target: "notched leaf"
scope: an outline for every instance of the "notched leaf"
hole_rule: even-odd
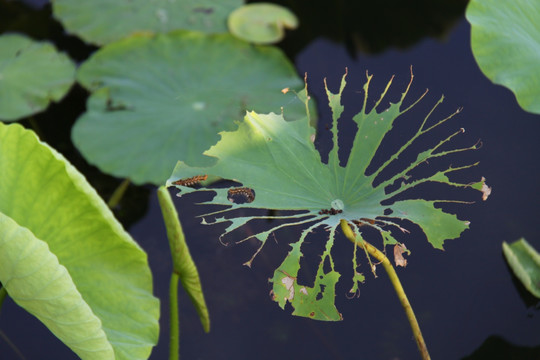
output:
[[[168,183],[199,174],[206,174],[241,183],[242,188],[220,189],[196,189],[180,186],[181,195],[195,191],[214,191],[216,196],[203,204],[226,205],[224,209],[207,216],[224,215],[212,223],[232,222],[222,236],[253,220],[262,218],[280,220],[279,225],[251,234],[248,238],[256,238],[261,244],[247,264],[251,264],[271,233],[286,227],[301,225],[304,230],[272,277],[272,297],[282,309],[289,302],[294,309],[293,314],[320,320],[339,320],[343,318],[334,305],[336,284],[340,275],[335,269],[331,253],[337,228],[342,219],[352,226],[360,241],[366,236],[378,231],[384,245],[394,245],[394,258],[398,266],[405,266],[407,262],[403,255],[407,249],[392,234],[408,235],[409,231],[406,227],[413,223],[420,227],[427,239],[435,248],[442,249],[444,241],[457,238],[470,224],[438,206],[442,203],[467,203],[453,199],[453,192],[440,192],[435,200],[412,199],[402,194],[424,183],[436,183],[453,189],[466,188],[478,190],[485,200],[491,191],[483,179],[479,182],[461,183],[450,180],[449,173],[468,169],[478,163],[457,167],[449,166],[423,178],[417,178],[411,175],[419,165],[444,156],[479,149],[478,143],[468,147],[448,150],[448,143],[464,132],[459,129],[437,143],[432,148],[422,151],[408,164],[403,164],[399,172],[384,171],[395,161],[411,157],[402,156],[419,138],[423,139],[460,112],[460,109],[440,120],[432,121],[431,116],[442,101],[442,96],[420,124],[410,125],[416,128],[413,136],[377,168],[367,171],[385,136],[394,126],[394,122],[424,98],[426,92],[405,108],[403,103],[414,78],[411,71],[411,80],[397,103],[391,103],[381,113],[376,110],[384,107],[384,98],[392,82],[393,76],[374,105],[368,111],[367,106],[373,102],[368,96],[369,84],[374,76],[368,74],[364,90],[364,102],[362,110],[351,119],[358,129],[346,161],[340,161],[338,121],[352,121],[340,117],[345,112],[340,100],[347,82],[344,74],[338,93],[333,93],[325,86],[332,114],[332,144],[326,164],[321,161],[321,156],[313,144],[315,130],[310,124],[307,92],[301,91],[298,95],[305,105],[307,117],[294,121],[285,121],[286,114],[248,112],[235,131],[221,132],[221,140],[203,154],[216,160],[211,167],[191,167],[182,162],[178,163]],[[328,237],[312,286],[297,283],[302,246],[309,234],[321,227],[327,231]],[[283,210],[272,216],[238,216],[230,210],[255,208]],[[349,293],[359,294],[359,283],[364,281],[364,276],[358,271],[357,246],[353,246],[353,285]],[[236,193],[247,201],[240,203],[232,199]],[[368,265],[374,273],[376,265],[368,258]]]

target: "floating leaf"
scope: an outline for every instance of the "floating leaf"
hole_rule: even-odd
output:
[[[20,253],[25,252],[26,256],[12,257],[16,249],[0,251],[0,273],[4,274],[0,280],[18,303],[41,319],[45,317],[50,322],[63,322],[62,309],[50,309],[51,302],[56,306],[62,302],[68,308],[81,313],[76,323],[70,324],[79,329],[72,334],[62,330],[69,339],[66,343],[71,346],[81,340],[81,331],[86,330],[86,344],[79,344],[88,350],[88,344],[97,333],[95,321],[89,316],[75,290],[71,288],[64,267],[83,300],[101,322],[101,327],[113,348],[115,359],[146,359],[157,341],[158,333],[159,302],[152,294],[152,278],[145,253],[123,229],[106,205],[81,174],[56,151],[38,140],[34,133],[17,124],[8,125],[0,124],[0,211],[5,216],[2,238],[9,235],[4,232],[15,228],[19,233],[17,243],[5,246],[19,246]],[[24,269],[31,275],[32,269],[43,271],[57,271],[58,283],[54,283],[52,274],[34,275],[39,285],[30,286],[21,279],[15,283],[16,276],[24,273]],[[95,339],[96,350],[103,350],[99,336]],[[50,327],[56,334],[56,326],[63,328],[71,325],[65,323]],[[10,263],[17,266],[16,274]],[[38,282],[43,275],[44,283]],[[53,313],[60,316],[50,318]],[[36,256],[41,260],[36,263]]]
[[[260,44],[267,44],[276,43],[284,38],[285,29],[295,29],[298,25],[298,20],[294,14],[288,9],[279,5],[268,3],[253,3],[241,7],[232,12],[228,19],[228,26],[231,33],[239,38],[249,42]]]
[[[527,111],[540,114],[540,2],[536,0],[499,1],[495,0],[471,0],[466,11],[466,17],[471,25],[471,44],[474,56],[484,74],[495,83],[508,87],[515,95],[520,106]]]
[[[540,298],[540,254],[523,238],[510,244],[503,242],[503,252],[511,268],[516,276],[526,288],[529,291],[538,298]]]
[[[450,173],[476,165],[474,164],[437,170],[430,167],[431,175],[421,178],[411,175],[414,169],[436,158],[476,148],[477,146],[444,151],[443,146],[464,130],[458,130],[427,150],[420,152],[414,160],[392,176],[382,175],[417,139],[444,123],[455,114],[435,122],[428,121],[440,100],[422,122],[413,137],[371,173],[366,172],[384,137],[392,128],[394,121],[418,102],[422,97],[408,107],[403,106],[410,84],[397,103],[392,103],[381,112],[376,110],[383,105],[383,99],[392,81],[388,83],[385,90],[372,109],[368,111],[368,89],[372,76],[368,76],[364,89],[364,105],[362,111],[352,118],[358,129],[346,163],[342,166],[338,157],[338,121],[344,108],[341,104],[341,95],[346,84],[344,75],[337,95],[327,89],[329,104],[333,112],[333,146],[328,155],[328,163],[324,164],[313,143],[314,130],[305,119],[287,122],[281,114],[260,114],[249,111],[236,131],[221,133],[221,140],[204,154],[217,159],[214,165],[206,167],[190,167],[180,160],[168,182],[169,186],[180,179],[205,174],[233,180],[252,190],[254,195],[253,201],[240,203],[230,201],[227,188],[198,189],[177,185],[182,195],[197,191],[213,191],[216,196],[202,204],[227,205],[224,209],[205,215],[204,224],[230,223],[223,233],[223,237],[250,221],[265,218],[279,219],[284,222],[269,229],[249,236],[260,241],[260,247],[246,265],[250,265],[272,232],[288,226],[302,225],[306,228],[272,278],[274,299],[283,308],[288,301],[295,309],[293,314],[324,320],[340,320],[341,315],[334,306],[335,286],[340,274],[335,270],[331,253],[336,229],[342,219],[346,220],[360,236],[368,228],[378,231],[384,244],[396,244],[395,234],[407,233],[411,222],[419,226],[433,246],[442,249],[444,240],[457,238],[468,227],[468,223],[436,207],[436,203],[455,202],[447,193],[439,192],[439,199],[429,201],[405,196],[421,184],[432,183],[447,187],[481,189],[485,181],[465,184],[451,181],[448,177]],[[313,286],[306,286],[297,281],[305,238],[318,227],[326,228],[329,237],[319,265]],[[232,211],[241,208],[257,208],[298,211],[282,213],[272,216],[241,216]],[[363,281],[363,276],[357,276],[356,249],[353,255],[354,284],[351,291],[356,293],[358,281]],[[229,217],[218,217],[209,223],[205,218],[224,214]],[[408,220],[409,224],[403,225],[403,220]]]
[[[211,160],[200,154],[217,140],[219,130],[233,129],[234,123],[247,108],[265,111],[279,111],[282,106],[292,120],[305,115],[304,104],[296,100],[293,93],[283,94],[280,90],[286,87],[302,87],[302,82],[284,55],[276,48],[254,46],[238,40],[229,35],[206,36],[198,33],[178,32],[173,34],[152,37],[142,36],[127,39],[104,47],[81,66],[77,76],[79,82],[93,93],[88,101],[87,112],[80,117],[74,127],[72,137],[75,144],[88,161],[96,165],[103,171],[119,177],[128,177],[138,184],[149,182],[159,185],[164,183],[179,157],[188,163],[211,164]]]
[[[51,101],[59,101],[67,93],[74,81],[75,67],[71,60],[64,53],[59,53],[51,43],[34,41],[26,36],[17,34],[5,34],[0,37],[0,120],[9,121],[17,120],[44,110]]]
[[[53,15],[61,21],[66,29],[70,32],[93,44],[102,45],[116,41],[135,33],[147,32],[154,33],[166,33],[176,29],[194,30],[209,33],[227,33],[226,20],[230,12],[243,4],[243,0],[222,0],[218,1],[206,0],[158,1],[136,0],[97,0],[89,1],[67,0],[53,0]]]

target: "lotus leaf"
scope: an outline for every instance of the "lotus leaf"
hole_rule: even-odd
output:
[[[302,225],[305,229],[273,276],[273,297],[283,309],[288,301],[295,309],[293,314],[320,320],[339,320],[343,318],[334,305],[335,287],[340,275],[335,268],[331,252],[337,228],[343,218],[355,231],[358,242],[364,241],[363,237],[374,230],[379,233],[383,245],[398,243],[396,235],[408,232],[412,222],[418,225],[435,248],[442,249],[444,240],[457,238],[470,224],[436,205],[456,201],[450,192],[440,191],[436,200],[425,200],[407,195],[424,183],[453,188],[468,188],[481,191],[485,200],[491,191],[483,180],[469,183],[455,182],[448,177],[451,173],[477,165],[449,166],[441,171],[427,165],[437,158],[477,148],[477,145],[449,150],[443,147],[465,130],[460,129],[428,149],[419,153],[412,161],[390,176],[385,172],[414,142],[450,119],[455,113],[435,123],[429,118],[442,98],[420,124],[413,137],[373,171],[368,169],[386,134],[391,130],[396,119],[413,107],[422,97],[408,107],[402,106],[411,83],[398,102],[383,106],[383,100],[392,80],[374,106],[368,111],[368,89],[372,76],[368,76],[364,89],[364,107],[352,120],[358,128],[347,161],[342,165],[339,158],[338,123],[344,108],[341,104],[341,95],[346,83],[344,75],[337,95],[327,89],[329,105],[333,113],[333,146],[328,155],[328,163],[322,163],[320,154],[314,145],[315,131],[305,119],[287,122],[282,114],[248,112],[236,130],[220,132],[221,140],[203,154],[218,159],[211,167],[193,167],[179,161],[167,184],[179,188],[182,196],[197,191],[212,191],[216,196],[202,204],[221,205],[225,208],[202,216],[205,224],[230,223],[221,236],[222,238],[250,221],[261,219],[273,219],[281,221],[267,230],[259,230],[239,242],[252,238],[260,241],[260,247],[246,263],[249,267],[272,233],[285,227]],[[321,226],[327,231],[328,237],[312,286],[298,280],[301,259],[307,236]],[[202,175],[222,177],[239,183],[227,188],[194,188],[189,178]],[[236,209],[278,209],[277,215],[244,215]],[[363,278],[357,270],[356,249],[353,253],[353,292]],[[421,164],[428,166],[432,175],[418,176],[414,172]]]
[[[302,87],[302,81],[284,55],[276,48],[250,45],[227,34],[210,36],[191,32],[177,32],[166,35],[134,37],[105,46],[82,65],[77,74],[78,82],[93,92],[88,101],[87,110],[78,120],[73,129],[72,137],[75,144],[88,161],[98,166],[102,171],[121,177],[128,177],[138,184],[145,183],[164,184],[179,157],[188,163],[206,165],[212,162],[201,153],[217,140],[219,131],[233,129],[235,120],[240,119],[247,108],[262,111],[279,111],[282,106],[292,120],[305,115],[304,104],[297,100],[292,92],[285,94],[280,91],[285,88]]]
[[[246,41],[259,44],[266,44],[275,43],[283,39],[284,35],[284,29],[295,29],[298,25],[298,20],[294,14],[286,8],[275,4],[265,3],[255,3],[243,6],[232,12],[228,19],[228,26],[232,34]]]
[[[209,33],[220,33],[227,32],[226,19],[230,12],[243,4],[243,0],[222,0],[218,1],[206,0],[160,0],[156,1],[138,0],[97,0],[89,1],[67,0],[52,0],[54,16],[60,20],[68,31],[77,35],[86,41],[98,45],[103,45],[119,40],[135,33],[147,32],[154,33],[165,33],[177,29],[194,30]]]
[[[72,280],[66,268],[58,263],[58,258],[49,251],[47,243],[36,238],[30,230],[20,226],[8,216],[0,213],[0,250],[2,254],[2,262],[0,266],[0,279],[11,297],[15,302],[42,321],[53,333],[83,359],[114,359],[114,352],[101,325],[101,321],[93,313],[90,307],[83,299]]]
[[[521,107],[529,112],[540,114],[540,2],[536,0],[499,1],[493,0],[472,0],[468,6],[466,14],[467,19],[471,24],[471,44],[474,56],[484,74],[495,83],[508,87],[515,95]]]
[[[74,82],[75,66],[68,56],[57,51],[52,43],[35,41],[23,35],[15,34],[5,34],[0,37],[0,120],[9,121],[17,120],[42,111],[48,106],[51,101],[58,101],[62,99]]]
[[[525,287],[529,291],[538,298],[540,298],[540,254],[523,238],[510,244],[503,242],[503,253],[515,275]]]
[[[0,123],[0,204],[2,240],[3,249],[0,253],[0,280],[17,303],[39,318],[69,346],[81,356],[79,346],[86,352],[85,358],[98,358],[107,340],[112,346],[115,359],[147,359],[158,338],[159,301],[152,295],[152,279],[145,253],[123,229],[106,205],[81,174],[61,155],[47,145],[39,141],[34,133],[17,124],[6,125]],[[87,354],[95,346],[96,355]]]

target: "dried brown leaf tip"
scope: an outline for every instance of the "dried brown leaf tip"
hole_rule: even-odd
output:
[[[403,253],[408,251],[405,245],[403,244],[396,244],[394,247],[394,259],[397,267],[398,266],[406,267],[407,263],[407,260],[403,257]]]
[[[491,193],[492,190],[491,187],[487,186],[487,185],[485,182],[486,178],[482,177],[482,186],[481,191],[483,195],[482,196],[482,200],[485,201],[486,201]]]
[[[232,188],[228,190],[228,200],[235,203],[238,203],[239,198],[243,198],[244,202],[250,203],[254,201],[255,199],[255,195],[254,191],[250,188],[246,187],[242,187],[238,188]]]
[[[187,186],[193,186],[203,181],[207,180],[208,176],[206,175],[197,175],[192,177],[178,180],[173,182],[174,185]]]

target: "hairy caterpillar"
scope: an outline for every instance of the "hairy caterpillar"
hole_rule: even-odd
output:
[[[341,211],[343,210],[337,210],[333,208],[329,209],[324,209],[320,210],[318,214],[321,215],[335,215],[343,212]]]
[[[255,197],[255,195],[252,189],[247,187],[241,187],[239,188],[232,188],[228,190],[228,196],[227,196],[230,201],[234,202],[234,197],[237,196],[243,196],[248,204],[254,201]]]
[[[206,180],[208,176],[206,175],[197,175],[192,177],[178,180],[173,182],[173,184],[183,186],[192,186],[198,184],[198,183]]]

